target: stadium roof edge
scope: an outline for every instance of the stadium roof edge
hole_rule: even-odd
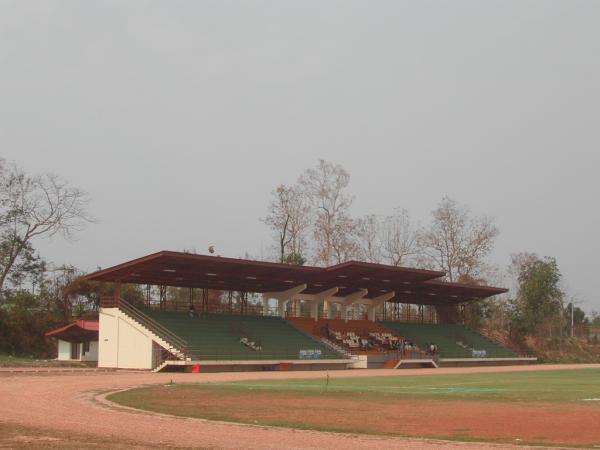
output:
[[[157,285],[264,293],[265,292],[284,291],[295,285],[306,284],[307,288],[303,293],[314,294],[332,287],[339,287],[338,296],[343,297],[362,289],[368,290],[367,298],[374,298],[387,292],[395,292],[395,296],[389,301],[405,303],[428,304],[456,304],[485,298],[506,292],[507,289],[447,282],[440,279],[446,272],[393,266],[357,261],[349,261],[328,267],[304,266],[253,260],[163,250],[83,276],[85,280]]]

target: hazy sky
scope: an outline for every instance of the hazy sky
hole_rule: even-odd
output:
[[[194,248],[202,252],[212,243],[223,256],[266,255],[271,241],[267,228],[258,220],[265,213],[271,190],[279,183],[292,183],[303,170],[323,158],[343,165],[350,172],[355,214],[386,213],[400,205],[423,223],[444,194],[470,206],[473,212],[494,215],[501,232],[491,261],[504,267],[514,252],[526,251],[557,257],[571,295],[576,293],[586,310],[600,309],[598,262],[600,221],[598,176],[600,155],[600,1],[354,1],[62,1],[0,1],[0,155],[33,172],[56,172],[88,191],[93,199],[91,210],[99,220],[70,244],[58,239],[34,243],[44,256],[57,263],[72,263],[89,270],[164,249]]]

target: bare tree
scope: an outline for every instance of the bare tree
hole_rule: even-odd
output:
[[[362,217],[356,220],[355,229],[358,256],[360,260],[375,263],[382,263],[384,259],[384,246],[383,242],[385,221],[378,215],[373,214]]]
[[[279,259],[281,263],[296,261],[306,256],[306,236],[311,224],[311,211],[307,200],[303,192],[295,186],[291,186],[279,185],[273,193],[273,197],[267,215],[263,220],[277,235]]]
[[[493,248],[494,240],[498,234],[498,230],[491,218],[483,216],[479,217],[471,217],[469,209],[445,196],[440,203],[437,209],[433,211],[433,222],[430,229],[424,233],[421,242],[423,249],[423,257],[425,265],[435,269],[444,270],[449,281],[457,281],[461,279],[469,279],[474,280],[481,276],[485,269],[485,258]]]
[[[6,280],[18,259],[25,252],[32,252],[31,241],[36,238],[53,236],[59,234],[68,239],[73,239],[73,233],[81,229],[88,222],[92,221],[85,210],[90,200],[85,192],[71,185],[59,177],[51,174],[36,176],[30,176],[14,164],[6,165],[0,160],[0,294],[2,291]]]
[[[348,212],[354,198],[345,192],[349,184],[350,176],[340,165],[335,165],[320,159],[318,166],[314,168],[307,169],[300,178],[299,182],[304,192],[310,200],[315,212],[315,216],[313,232],[315,240],[315,250],[314,259],[317,264],[326,265],[343,262],[355,256],[356,252],[356,246],[353,236],[355,223]]]
[[[386,218],[383,229],[383,251],[387,261],[392,265],[397,266],[405,265],[411,262],[416,258],[420,251],[420,231],[418,227],[413,224],[407,210],[398,208],[394,210],[393,215]]]
[[[375,263],[385,263],[396,266],[409,264],[416,258],[420,250],[420,229],[413,224],[407,211],[397,207],[392,215],[384,217],[376,215],[368,215],[356,220],[355,230],[358,254],[362,260]]]

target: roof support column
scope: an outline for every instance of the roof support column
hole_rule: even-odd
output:
[[[364,297],[368,294],[368,289],[359,289],[358,291],[351,294],[345,297],[340,297],[341,313],[343,320],[346,322],[348,321],[347,312],[347,308],[356,302]]]
[[[392,291],[379,296],[372,299],[370,304],[367,309],[367,313],[369,321],[375,322],[376,317],[375,316],[375,309],[379,306],[383,304],[390,299],[394,297],[395,293],[396,292]]]
[[[333,315],[332,306],[333,305],[331,301],[325,300],[323,305],[323,309],[328,319],[331,319]]]
[[[263,298],[263,302],[271,298],[277,299],[278,303],[278,315],[283,318],[285,318],[285,307],[288,301],[292,299],[296,295],[306,289],[307,285],[305,284],[301,284],[284,291],[280,291],[266,292],[262,294]]]
[[[284,318],[285,318],[285,307],[288,301],[289,300],[278,299],[278,313],[279,317]]]
[[[310,315],[316,322],[319,318],[318,315],[319,305],[323,304],[332,296],[338,291],[338,287],[334,287],[313,295],[302,295],[302,299],[310,302]]]
[[[316,301],[312,301],[310,307],[310,316],[316,320],[314,321],[318,320],[318,311],[320,302]]]

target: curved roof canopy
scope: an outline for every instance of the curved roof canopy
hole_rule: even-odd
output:
[[[307,284],[303,294],[315,294],[334,287],[338,288],[337,296],[343,297],[361,289],[369,290],[365,298],[373,298],[392,291],[396,293],[390,301],[419,304],[453,304],[477,300],[508,291],[505,289],[445,282],[438,279],[444,276],[444,272],[351,261],[328,267],[303,266],[167,251],[161,251],[156,253],[95,272],[84,277],[88,280],[171,286],[264,293],[283,291],[302,284]]]

